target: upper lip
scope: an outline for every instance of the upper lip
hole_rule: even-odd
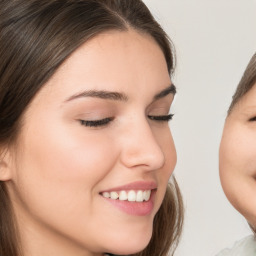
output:
[[[117,191],[128,190],[152,190],[157,188],[157,183],[154,181],[138,181],[130,183],[124,185],[115,187],[102,191],[103,192]]]

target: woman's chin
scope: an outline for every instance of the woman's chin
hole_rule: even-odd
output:
[[[152,236],[152,232],[142,232],[140,235],[136,234],[135,234],[132,236],[125,238],[126,239],[118,238],[116,241],[116,243],[112,243],[113,249],[111,248],[107,248],[109,249],[108,252],[113,254],[122,255],[128,255],[137,253],[142,251],[146,248],[149,243]]]

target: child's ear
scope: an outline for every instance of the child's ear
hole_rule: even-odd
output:
[[[1,147],[0,150],[0,181],[6,181],[10,180],[12,175],[10,174],[12,173],[11,169],[11,159],[9,150],[5,150],[1,152]]]

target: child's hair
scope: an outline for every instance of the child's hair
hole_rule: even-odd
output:
[[[243,75],[237,87],[228,111],[228,114],[231,113],[231,112],[233,108],[240,99],[253,87],[256,82],[256,52],[252,57],[248,65],[245,70]]]

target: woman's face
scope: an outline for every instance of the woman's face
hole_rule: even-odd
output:
[[[129,254],[142,250],[148,243],[151,237],[153,219],[161,204],[165,193],[167,184],[176,164],[176,153],[172,137],[168,125],[169,111],[174,95],[174,89],[170,80],[164,56],[160,48],[151,37],[131,30],[127,32],[107,32],[96,37],[83,45],[72,54],[36,96],[24,115],[22,128],[10,162],[11,180],[7,183],[18,219],[25,250],[34,255],[97,255],[103,252],[110,252],[120,254]]]
[[[254,86],[235,106],[230,115],[227,117],[220,147],[220,176],[223,188],[228,198],[235,208],[245,216],[245,217],[251,224],[256,226],[256,86]]]

